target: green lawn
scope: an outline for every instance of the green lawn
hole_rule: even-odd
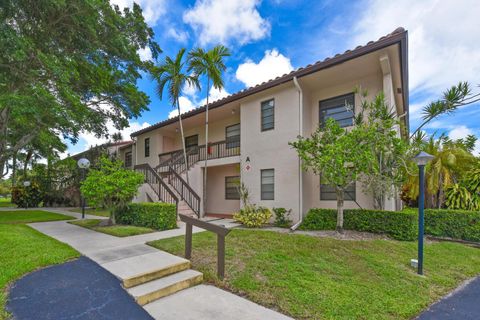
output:
[[[103,220],[97,219],[85,219],[83,220],[78,220],[70,222],[70,223],[93,230],[115,236],[120,237],[124,237],[137,235],[149,233],[156,231],[150,228],[126,225],[99,226],[97,225]]]
[[[16,207],[16,205],[11,203],[11,199],[9,198],[0,198],[0,208],[3,207]]]
[[[19,278],[23,275],[39,268],[55,264],[62,263],[79,256],[79,253],[69,246],[45,235],[21,223],[47,221],[62,220],[70,217],[65,216],[54,213],[47,213],[43,211],[10,211],[6,212],[0,211],[0,310],[0,319],[7,319],[7,314],[4,309],[6,300],[6,291],[8,284]]]
[[[85,210],[85,214],[94,215],[98,216],[109,217],[110,215],[110,213],[108,209],[104,209],[98,208],[99,209],[93,208],[89,208]],[[83,212],[81,208],[76,208],[75,209],[71,209],[68,211],[79,213]]]
[[[209,232],[193,234],[193,268],[202,271],[207,281],[247,297],[251,300],[298,319],[410,319],[465,280],[480,273],[480,250],[455,243],[427,243],[425,250],[425,277],[418,276],[410,266],[410,259],[416,257],[417,243],[386,240],[360,241],[348,241],[254,230],[234,230],[226,237],[226,277],[223,282],[216,278],[216,236]],[[184,236],[151,242],[151,246],[182,256],[184,252]]]
[[[14,210],[10,211],[0,211],[0,224],[23,224],[35,222],[49,221],[68,220],[74,219],[75,218],[66,215],[55,213],[39,210]]]

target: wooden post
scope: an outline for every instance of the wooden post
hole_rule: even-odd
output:
[[[225,269],[225,236],[220,234],[217,234],[217,274],[220,279],[224,279]]]
[[[186,223],[186,228],[185,247],[185,258],[187,259],[191,259],[192,245],[192,224],[188,223]]]

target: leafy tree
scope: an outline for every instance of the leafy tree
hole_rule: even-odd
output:
[[[185,165],[188,165],[186,153],[185,141],[179,100],[183,88],[186,83],[197,88],[200,88],[197,76],[186,74],[186,62],[184,59],[185,49],[181,48],[174,59],[168,56],[165,59],[157,69],[155,73],[155,78],[158,83],[157,89],[157,93],[160,99],[162,99],[165,86],[167,87],[169,98],[173,106],[177,108],[178,112],[178,118],[180,127],[182,143]],[[186,175],[187,184],[189,182],[188,177],[188,172],[187,170]]]
[[[96,169],[91,169],[86,178],[81,184],[81,192],[89,202],[93,204],[97,207],[107,207],[110,211],[110,222],[115,224],[115,211],[122,208],[131,201],[136,194],[138,189],[144,180],[143,174],[130,170],[124,168],[122,162],[118,160],[112,160],[107,157],[100,158],[100,166]]]
[[[290,143],[297,151],[303,163],[302,164],[305,169],[311,170],[316,174],[321,175],[322,181],[335,187],[337,198],[337,231],[343,232],[343,217],[344,197],[345,189],[356,181],[362,173],[366,172],[371,169],[370,163],[373,161],[373,157],[370,142],[374,140],[375,134],[371,129],[365,126],[358,126],[348,130],[340,127],[335,120],[328,118],[323,126],[319,126],[315,132],[308,138],[300,137],[297,141]]]
[[[219,90],[224,87],[224,82],[222,76],[222,72],[226,70],[226,66],[223,59],[231,55],[229,51],[225,46],[218,45],[207,51],[206,51],[201,48],[194,49],[189,54],[189,64],[188,71],[193,71],[196,76],[206,76],[207,80],[206,100],[205,129],[205,139],[206,153],[204,170],[203,189],[203,201],[204,209],[206,209],[207,197],[207,172],[209,135],[208,126],[209,99],[210,91],[210,80],[215,88]]]
[[[427,165],[425,169],[426,197],[426,207],[435,208],[440,208],[444,205],[445,199],[445,192],[447,188],[460,181],[465,174],[473,167],[476,161],[475,157],[471,154],[470,149],[465,144],[465,139],[453,140],[449,139],[446,135],[442,134],[438,139],[433,135],[426,141],[421,141],[416,148],[424,151],[434,156],[434,158]],[[418,186],[418,169],[415,164],[410,163],[409,170],[410,174],[406,182],[408,198],[416,199],[419,193]],[[451,190],[459,190],[458,188]]]
[[[155,60],[161,50],[153,40],[153,31],[145,23],[140,6],[135,4],[132,9],[119,10],[118,6],[111,6],[108,0],[36,1],[22,0],[3,0],[0,5],[0,98],[0,177],[7,173],[7,164],[20,150],[32,147],[47,140],[58,139],[54,146],[58,143],[60,135],[75,142],[81,131],[88,131],[100,136],[105,134],[107,120],[111,120],[118,129],[128,126],[128,119],[137,116],[146,109],[149,102],[148,96],[137,88],[136,82],[141,76],[141,72],[151,72],[154,63],[141,60],[137,50],[149,47]]]
[[[355,125],[359,126],[363,126],[374,132],[374,139],[369,142],[372,154],[372,160],[368,165],[368,169],[364,171],[361,177],[362,184],[365,191],[373,196],[375,209],[384,209],[386,200],[395,196],[405,180],[405,167],[412,155],[408,143],[400,134],[400,122],[397,117],[394,106],[389,107],[385,100],[383,92],[381,92],[371,101],[366,101],[367,91],[361,92],[363,99],[360,107],[360,111],[355,117]]]

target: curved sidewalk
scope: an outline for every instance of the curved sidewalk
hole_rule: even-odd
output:
[[[146,245],[145,242],[177,236],[185,234],[185,225],[179,222],[178,229],[122,238],[115,237],[70,224],[65,221],[56,221],[54,222],[32,223],[30,226],[45,234],[70,245],[81,253],[97,263],[121,280],[127,278],[133,274],[139,274],[147,270],[159,268],[176,260],[180,261],[184,259]],[[260,319],[285,320],[291,318],[257,304],[238,296],[210,285],[200,285],[182,291],[145,305],[144,308],[156,319],[228,319],[249,320]],[[46,209],[44,210],[70,215],[78,218],[79,214],[60,209]],[[201,232],[202,230],[194,227],[192,232]]]

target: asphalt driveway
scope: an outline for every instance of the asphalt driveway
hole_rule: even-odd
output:
[[[13,318],[17,320],[32,319],[40,320],[47,319],[63,320],[72,319],[80,320],[93,319],[138,320],[153,319],[143,308],[139,306],[127,292],[122,288],[119,280],[96,263],[85,257],[80,257],[79,259],[59,265],[49,267],[29,274],[15,282],[11,289],[7,304],[7,311],[13,314]]]
[[[422,313],[417,319],[420,320],[476,320],[480,319],[480,277],[477,277],[476,279],[459,288],[449,295],[430,307],[430,308]]]

